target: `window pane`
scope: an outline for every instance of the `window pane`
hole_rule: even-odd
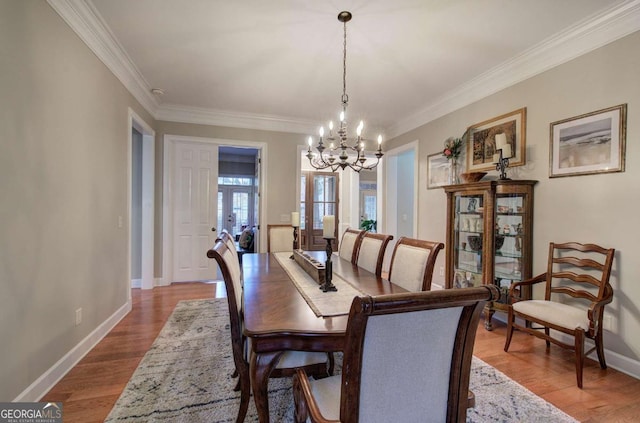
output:
[[[243,225],[249,225],[249,197],[248,193],[244,192],[233,192],[233,206],[232,210],[235,216],[235,225],[233,233],[241,233]]]
[[[217,219],[217,227],[218,235],[219,235],[224,227],[223,224],[223,194],[220,190],[218,193],[218,203],[217,208],[218,206]]]

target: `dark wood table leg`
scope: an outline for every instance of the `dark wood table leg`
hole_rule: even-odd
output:
[[[269,377],[273,369],[278,362],[280,357],[283,353],[283,351],[270,352],[266,353],[256,353],[252,351],[250,362],[250,368],[252,389],[255,403],[260,423],[269,423],[268,386]]]

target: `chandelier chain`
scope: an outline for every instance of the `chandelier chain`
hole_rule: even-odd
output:
[[[346,77],[347,69],[346,65],[347,51],[347,23],[346,20],[343,24],[344,28],[343,45],[343,91],[342,102],[345,106],[348,102],[348,96],[346,92]]]

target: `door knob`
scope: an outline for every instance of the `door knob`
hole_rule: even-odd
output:
[[[212,232],[216,232],[216,228],[214,227],[212,227],[211,230]]]

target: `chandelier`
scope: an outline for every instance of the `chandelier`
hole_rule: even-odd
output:
[[[315,148],[316,152],[312,151],[313,143],[313,138],[309,136],[308,143],[307,157],[312,167],[316,169],[330,169],[335,172],[339,168],[343,170],[348,167],[357,172],[374,169],[378,164],[383,155],[381,147],[382,138],[380,134],[377,139],[378,147],[375,154],[375,161],[370,163],[365,154],[365,145],[366,139],[361,136],[365,124],[361,120],[356,130],[356,137],[350,141],[347,135],[347,129],[346,112],[349,98],[346,92],[346,23],[352,19],[352,14],[347,11],[343,11],[338,14],[338,20],[344,24],[343,51],[343,91],[341,99],[342,109],[339,116],[339,125],[334,136],[333,121],[329,122],[329,134],[325,138],[324,127],[319,129],[319,142]]]

